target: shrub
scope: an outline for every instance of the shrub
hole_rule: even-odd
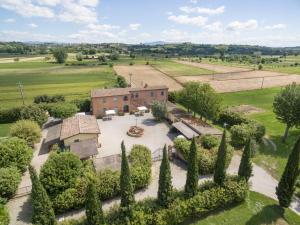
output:
[[[27,120],[20,120],[18,121],[10,127],[10,136],[20,138],[26,141],[29,146],[33,147],[34,145],[34,143],[36,143],[40,140],[41,134],[41,130],[39,126],[35,121]]]
[[[213,149],[209,150],[204,149],[199,146],[198,145],[199,173],[202,175],[211,174],[214,172],[215,164],[217,156],[217,149]],[[179,152],[182,156],[185,161],[188,159],[189,149],[191,142],[185,139],[181,138],[176,138],[174,141],[174,146],[177,152]],[[226,168],[228,167],[232,157],[233,153],[233,151],[228,144],[227,149],[226,164]]]
[[[36,105],[31,105],[23,107],[20,113],[21,119],[27,120],[31,120],[36,122],[41,126],[47,121],[48,117],[46,113],[43,109]]]
[[[7,209],[4,205],[0,204],[0,225],[9,225],[10,217],[9,219],[9,214]]]
[[[211,149],[217,147],[219,143],[219,139],[215,136],[211,135],[205,135],[203,136],[202,136],[200,140],[201,144],[203,147],[203,148],[207,149]]]
[[[56,95],[52,96],[46,95],[39,95],[34,98],[34,103],[38,104],[43,103],[52,103],[63,102],[65,101],[65,97],[62,95]]]
[[[53,51],[53,55],[56,61],[56,62],[60,64],[65,63],[65,62],[67,59],[68,55],[65,49],[61,48],[58,48]]]
[[[153,115],[156,120],[161,121],[164,119],[165,119],[167,112],[167,108],[165,103],[164,102],[154,101],[153,102],[151,107],[152,113]]]
[[[61,103],[51,103],[47,104],[42,104],[41,107],[45,110],[49,112],[50,116],[54,117],[55,118],[59,118],[63,119],[69,117],[70,117],[77,113],[79,110],[75,104],[69,103],[59,104]]]
[[[225,123],[230,127],[235,125],[239,125],[243,123],[247,122],[247,119],[241,114],[233,111],[229,109],[224,109],[219,115],[218,123],[223,126]]]
[[[5,168],[0,168],[0,197],[7,198],[11,198],[15,193],[21,180],[21,175],[19,170],[15,167],[9,167]]]
[[[4,109],[0,110],[0,123],[12,123],[20,119],[21,117],[21,111],[23,107],[17,107],[9,109]]]
[[[17,167],[20,171],[24,172],[29,164],[31,160],[33,151],[27,144],[26,141],[18,138],[12,137],[14,138],[9,138],[4,140],[0,142],[0,167]]]
[[[74,155],[73,153],[67,152],[61,153],[51,153],[48,159],[41,169],[40,176],[40,180],[50,197],[50,198],[57,195],[62,192],[66,190],[75,186],[76,178],[80,176],[82,172],[83,165],[78,156]]]
[[[82,112],[90,112],[91,110],[91,100],[89,99],[77,99],[71,102],[71,103],[75,104],[81,113]]]

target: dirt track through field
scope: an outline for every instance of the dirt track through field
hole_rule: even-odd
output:
[[[134,65],[130,66],[124,65],[117,65],[119,66],[114,66],[114,69],[118,75],[120,75],[124,76],[128,83],[130,83],[130,74],[132,74],[131,78],[131,82],[133,87],[143,87],[146,83],[150,86],[161,85],[165,85],[169,87],[169,91],[171,91],[180,90],[182,87],[179,82],[176,81],[163,73],[162,73],[157,70],[156,70],[150,66],[144,65]]]
[[[197,67],[214,71],[218,73],[225,73],[238,72],[251,71],[252,69],[236,67],[227,66],[219,65],[204,63],[191,62],[187,61],[176,60],[176,62],[183,64],[192,66]]]

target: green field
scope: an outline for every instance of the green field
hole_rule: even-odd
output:
[[[214,72],[210,70],[200,68],[192,66],[186,65],[172,61],[167,60],[164,60],[160,61],[151,61],[151,65],[164,73],[165,73],[171,76],[194,76],[206,74],[213,74]]]
[[[277,148],[276,150],[272,148],[268,147],[262,146],[254,157],[254,161],[258,164],[262,166],[270,172],[274,177],[278,179],[282,173],[284,169],[288,156],[296,140],[299,137],[300,133],[299,129],[294,128],[290,130],[289,138],[285,144],[280,141],[284,132],[285,125],[281,123],[276,119],[275,115],[272,110],[272,105],[274,97],[280,90],[280,88],[269,88],[271,89],[266,89],[222,94],[225,106],[230,105],[235,105],[246,104],[255,106],[261,108],[266,112],[249,115],[249,117],[254,119],[260,122],[265,125],[267,130],[267,134],[272,141],[276,144]]]
[[[8,108],[21,105],[22,103],[17,84],[18,82],[22,82],[24,89],[25,103],[28,104],[32,103],[34,97],[38,95],[45,94],[52,95],[57,94],[61,94],[65,95],[67,99],[71,99],[83,97],[87,97],[92,88],[101,88],[105,86],[110,86],[114,85],[115,79],[112,68],[108,66],[70,66],[60,65],[44,62],[31,62],[25,63],[11,63],[0,65],[0,108]],[[11,64],[19,65],[14,68],[13,69]],[[20,64],[24,64],[24,66],[19,67]]]
[[[267,70],[271,71],[278,72],[293,74],[299,74],[300,76],[300,56],[286,56],[288,57],[278,59],[281,61],[275,63],[271,63],[263,64],[263,70]],[[217,59],[202,58],[202,62],[206,63],[215,64],[225,65],[232,66],[250,68],[257,68],[257,65],[243,62],[228,62]],[[297,66],[292,66],[290,65],[295,63],[299,63],[299,65]],[[262,56],[262,58],[267,58],[271,56],[269,56]]]
[[[210,214],[205,218],[193,223],[187,223],[185,224],[200,225],[271,225],[275,224],[286,225],[295,225],[300,224],[300,217],[295,213],[289,209],[284,210],[278,206],[277,202],[256,192],[250,192],[249,196],[245,202],[233,207],[217,212]]]

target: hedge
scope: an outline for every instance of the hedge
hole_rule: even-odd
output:
[[[86,165],[83,165],[82,169],[75,172],[79,175],[71,178],[72,184],[67,186],[69,188],[61,188],[60,182],[57,183],[57,186],[53,185],[54,178],[57,176],[54,174],[46,179],[43,178],[43,168],[41,171],[41,180],[51,198],[55,212],[58,213],[62,213],[72,209],[82,208],[84,206],[85,196],[85,192],[87,185],[90,180],[94,181],[96,185],[97,191],[101,200],[109,199],[118,196],[120,193],[120,188],[119,184],[120,178],[120,171],[115,171],[107,169],[100,171],[96,174],[93,171],[92,165],[87,160]],[[132,180],[135,191],[136,190],[147,187],[151,180],[151,169],[152,163],[150,150],[144,146],[140,145],[134,145],[129,155],[131,170]],[[52,183],[50,190],[49,188],[49,184]],[[54,173],[59,171],[53,170]]]
[[[46,103],[40,104],[39,105],[40,107],[46,111],[48,111],[48,112],[51,117],[64,119],[65,118],[70,117],[77,113],[79,111],[78,107],[74,104],[73,103],[69,103],[63,102],[65,103],[52,103],[44,104]]]
[[[14,195],[17,189],[19,184],[21,181],[21,174],[19,170],[15,167],[9,167],[5,168],[0,168],[0,197],[9,199],[10,198]]]
[[[228,108],[226,108],[220,112],[219,117],[217,122],[221,125],[223,126],[225,123],[230,127],[235,125],[239,125],[243,123],[246,123],[248,119],[242,114],[234,111]]]
[[[201,148],[198,144],[199,169],[199,173],[202,175],[212,174],[214,172],[215,164],[217,156],[217,148],[214,148],[209,150]],[[174,140],[174,146],[177,152],[178,151],[186,161],[188,158],[191,141],[182,138],[178,138]],[[226,163],[226,167],[228,167],[230,163],[233,154],[233,150],[228,145],[227,152]]]
[[[16,108],[6,109],[1,109],[0,112],[0,123],[12,123],[20,119],[21,117],[21,111],[23,107],[14,107]]]
[[[172,225],[181,224],[189,220],[190,218],[201,217],[206,215],[214,210],[221,209],[227,206],[244,201],[247,195],[249,188],[248,184],[243,180],[241,180],[237,177],[229,177],[225,182],[223,186],[219,186],[210,181],[207,182],[199,187],[199,192],[194,197],[187,199],[183,199],[183,192],[174,193],[174,200],[168,208],[163,208],[157,205],[156,200],[150,198],[136,203],[133,208],[132,217],[129,221],[123,221],[121,214],[122,212],[118,205],[113,207],[105,214],[106,224],[117,225],[121,224],[140,225]],[[84,225],[86,222],[84,216],[78,220],[71,220],[62,222],[61,225]]]
[[[10,220],[8,211],[6,207],[0,203],[0,225],[8,225]]]

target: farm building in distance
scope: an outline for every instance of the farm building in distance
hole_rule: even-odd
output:
[[[151,106],[152,102],[156,100],[157,101],[167,102],[168,96],[168,86],[146,86],[143,88],[124,88],[104,89],[92,90],[91,92],[92,110],[93,114],[97,117],[104,116],[107,110],[113,110],[116,112],[129,112],[135,110],[142,105],[147,107]]]

